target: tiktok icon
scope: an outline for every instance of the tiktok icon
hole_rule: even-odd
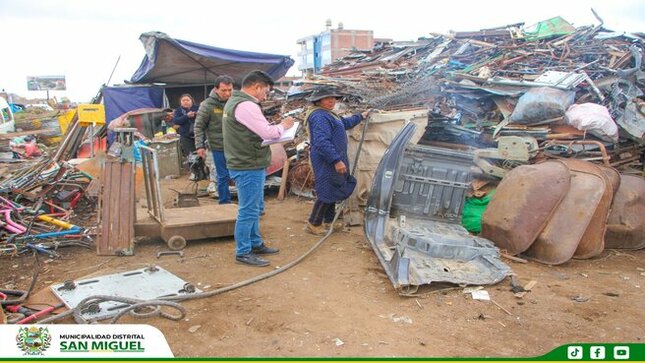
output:
[[[581,346],[571,346],[567,347],[567,358],[571,360],[579,360],[583,359],[583,347]]]

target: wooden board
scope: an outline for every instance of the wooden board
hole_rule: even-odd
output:
[[[215,223],[221,223],[234,222],[237,216],[238,206],[234,204],[225,204],[221,205],[209,205],[186,208],[179,208],[165,209],[165,219],[163,223],[163,227],[189,227],[202,224]]]
[[[161,234],[163,239],[167,240],[174,235],[178,235],[183,237],[188,240],[211,238],[229,236],[233,235],[235,223],[237,215],[238,206],[234,204],[225,204],[223,205],[210,205],[187,208],[181,208],[165,209],[164,213],[165,215],[164,220],[161,226]]]
[[[135,201],[135,177],[133,163],[122,163],[118,160],[105,160],[102,178],[103,183],[101,196],[100,215],[100,227],[97,242],[97,255],[133,255],[134,245]]]

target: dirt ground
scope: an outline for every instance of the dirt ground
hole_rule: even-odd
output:
[[[533,262],[524,264],[506,260],[522,283],[536,279],[537,285],[520,300],[510,290],[510,278],[486,289],[501,309],[492,302],[474,300],[460,288],[443,286],[425,290],[414,297],[400,297],[393,288],[359,226],[345,232],[335,233],[307,258],[291,269],[267,280],[211,298],[182,302],[188,313],[182,322],[156,318],[140,320],[125,316],[119,323],[148,323],[162,330],[176,357],[309,357],[313,356],[348,357],[520,357],[541,355],[562,344],[578,342],[643,342],[645,335],[645,302],[643,291],[645,280],[644,251],[606,251],[598,258],[552,267]],[[302,255],[319,240],[303,231],[303,223],[312,205],[309,201],[292,196],[281,202],[273,194],[267,196],[267,212],[261,221],[261,230],[268,245],[280,248],[280,254],[270,257],[271,267],[257,268],[236,264],[234,260],[234,242],[232,238],[189,242],[183,258],[168,255],[157,260],[156,252],[168,249],[162,241],[146,240],[137,243],[135,257],[97,257],[94,251],[75,247],[60,249],[61,259],[43,261],[36,291],[65,280],[132,270],[156,264],[207,291],[243,280],[284,265]],[[26,289],[30,279],[33,257],[0,258],[0,287]],[[213,202],[202,198],[202,203]]]

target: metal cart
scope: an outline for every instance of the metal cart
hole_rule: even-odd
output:
[[[148,147],[139,147],[142,160],[148,214],[154,221],[147,223],[139,219],[135,225],[135,233],[144,232],[146,236],[161,237],[171,250],[182,250],[186,245],[188,240],[193,240],[229,236],[233,236],[238,206],[233,204],[200,206],[184,208],[173,208],[165,209],[162,202],[159,181],[159,168],[156,150]]]

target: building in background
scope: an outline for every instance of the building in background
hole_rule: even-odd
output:
[[[298,55],[300,61],[299,68],[303,73],[310,72],[317,73],[324,66],[330,64],[336,59],[346,56],[353,50],[371,50],[374,44],[373,30],[354,30],[344,29],[343,24],[339,23],[337,29],[331,29],[331,20],[327,20],[326,25],[327,29],[319,34],[307,36],[297,40],[300,47]]]

